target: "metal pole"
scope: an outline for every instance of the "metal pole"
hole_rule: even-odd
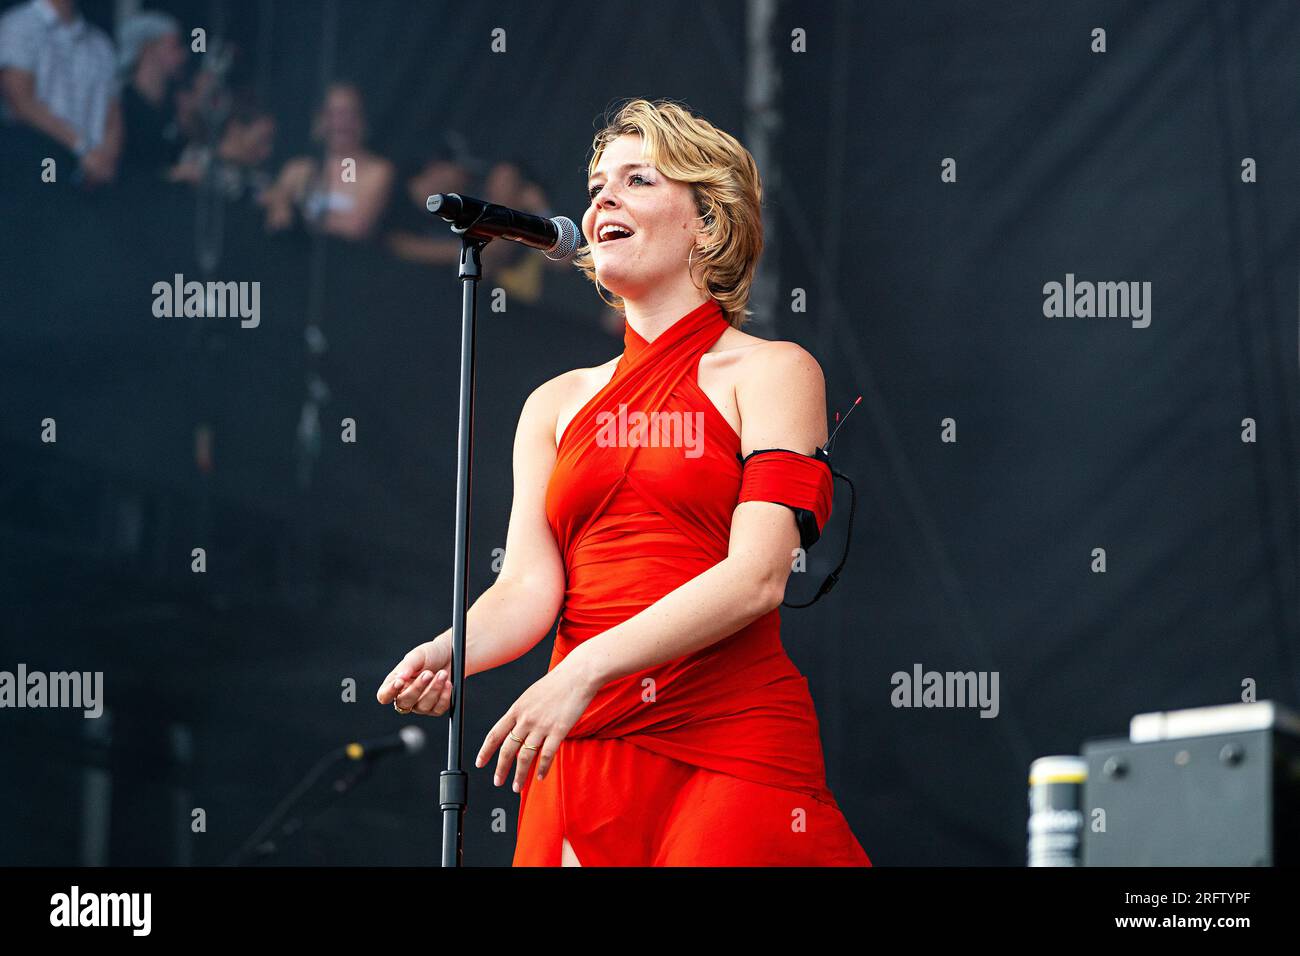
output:
[[[772,35],[778,0],[748,0],[746,7],[746,41],[747,49],[744,102],[745,114],[744,130],[746,143],[763,177],[765,205],[768,197],[780,194],[781,171],[773,139],[781,124],[778,97],[781,84],[780,63],[772,48]],[[754,313],[746,327],[762,337],[773,337],[776,330],[775,316],[778,305],[777,272],[778,232],[772,228],[776,217],[771,217],[765,224],[764,253],[756,272],[751,290],[749,307]]]
[[[467,802],[468,775],[462,768],[464,695],[465,691],[465,624],[467,600],[472,467],[476,310],[477,283],[481,276],[480,252],[489,240],[469,237],[463,234],[459,273],[462,283],[462,315],[460,383],[457,453],[457,474],[452,628],[453,632],[452,699],[450,710],[447,767],[440,775],[440,804],[443,816],[442,867],[463,866],[463,817]]]

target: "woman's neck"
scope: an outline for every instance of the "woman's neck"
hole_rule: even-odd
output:
[[[638,335],[648,342],[652,341],[678,320],[709,300],[708,294],[692,287],[685,290],[665,290],[664,294],[650,296],[634,300],[623,300],[626,321]]]

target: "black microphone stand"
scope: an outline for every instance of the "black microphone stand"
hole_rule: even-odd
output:
[[[293,809],[331,766],[349,758],[348,748],[335,748],[327,752],[289,792],[250,836],[226,858],[224,865],[237,866],[255,858],[260,859],[268,858],[280,850],[279,841],[299,832],[322,815],[370,772],[370,760],[360,760],[333,783],[331,798],[305,821],[300,817],[288,817],[289,812]]]
[[[443,816],[442,867],[463,866],[463,819],[467,801],[468,774],[462,769],[466,611],[468,582],[469,514],[472,462],[477,288],[482,272],[480,252],[491,239],[467,235],[468,229],[452,228],[463,240],[458,272],[462,283],[462,305],[460,387],[458,414],[457,471],[452,628],[453,633],[452,694],[449,729],[447,767],[440,775],[439,798]]]
[[[462,866],[463,818],[467,802],[468,775],[462,768],[465,640],[470,522],[469,512],[471,483],[477,286],[482,274],[481,251],[495,236],[518,241],[544,250],[548,256],[562,262],[574,253],[581,237],[578,227],[566,217],[543,218],[461,195],[440,193],[427,198],[426,209],[453,224],[450,230],[462,238],[459,274],[462,284],[461,349],[452,631],[453,635],[452,689],[447,767],[440,775],[439,797],[443,820],[442,867]]]

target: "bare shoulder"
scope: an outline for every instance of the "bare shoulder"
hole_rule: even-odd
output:
[[[547,395],[561,407],[576,400],[580,405],[589,396],[593,394],[611,379],[619,357],[615,356],[601,365],[571,369],[552,378],[538,387],[538,391],[545,390]]]
[[[827,436],[825,382],[820,364],[806,349],[794,342],[771,340],[749,350],[737,371],[736,393],[742,424],[742,453],[762,448],[810,449],[825,442]]]
[[[557,442],[564,428],[575,413],[611,379],[618,360],[616,356],[598,366],[577,368],[558,374],[535,388],[526,402],[524,412],[535,418],[539,425],[544,424],[547,431]]]
[[[825,381],[821,366],[812,354],[795,342],[780,340],[766,340],[751,336],[746,336],[758,343],[750,347],[743,346],[737,350],[740,357],[737,367],[737,386],[749,389],[824,389]]]
[[[584,369],[574,369],[559,374],[541,383],[532,390],[524,404],[524,414],[546,414],[553,421],[558,410],[568,392],[575,387],[575,382]]]

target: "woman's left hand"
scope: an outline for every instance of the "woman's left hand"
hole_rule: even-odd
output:
[[[497,747],[501,747],[493,785],[501,786],[518,754],[518,761],[513,788],[516,793],[521,791],[532,763],[536,759],[539,779],[547,772],[561,743],[582,715],[598,690],[594,682],[584,674],[572,654],[523,693],[487,735],[475,762],[476,768],[485,765]]]

